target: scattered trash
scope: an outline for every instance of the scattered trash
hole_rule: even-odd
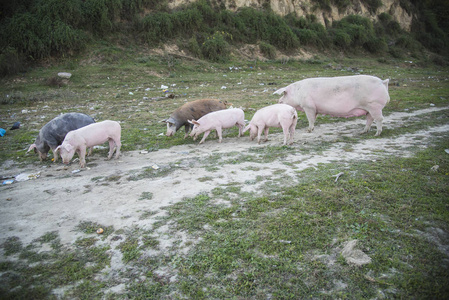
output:
[[[78,173],[82,170],[79,169],[74,170],[72,172],[73,174]]]
[[[431,169],[431,171],[436,172],[437,172],[438,168],[439,170],[439,165],[434,165]]]
[[[134,95],[134,93],[133,92],[129,92],[129,95]]]
[[[341,172],[335,175],[332,175],[332,177],[336,177],[335,182],[337,182],[340,176],[344,175],[344,172]]]
[[[436,105],[432,103],[431,102],[430,106],[433,107]]]
[[[24,114],[25,114],[29,112],[28,110],[24,109],[21,111],[23,115]]]
[[[226,86],[222,86],[221,89],[227,89],[227,87]]]
[[[30,180],[31,179],[35,179],[40,177],[40,172],[36,172],[38,173],[22,173],[16,176],[15,179],[15,180],[19,182],[24,181]]]
[[[155,170],[158,170],[160,167],[159,166],[155,164],[156,165],[154,165],[151,167]]]
[[[101,234],[105,231],[101,228],[100,228],[99,229],[98,228],[96,232],[98,233],[96,234]]]
[[[157,136],[163,136],[164,134],[165,133],[161,133]]]
[[[141,152],[140,150],[140,154],[146,154],[150,153],[146,150],[142,150]]]
[[[164,89],[168,89],[168,86],[164,85],[160,85],[162,86],[159,88]]]
[[[445,151],[448,155],[449,153],[449,149],[445,149]]]
[[[9,180],[4,180],[2,184],[4,185],[8,185],[13,183],[15,181],[12,179],[7,179]]]
[[[0,128],[0,137],[3,137],[6,132],[6,130],[2,128]]]
[[[291,244],[291,241],[283,240],[279,240],[279,243],[290,244]]]
[[[9,129],[12,130],[19,129],[20,128],[20,124],[22,123],[19,122],[15,122],[11,128]]]

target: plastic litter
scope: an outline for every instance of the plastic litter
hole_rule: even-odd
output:
[[[1,183],[4,185],[8,185],[13,183],[15,181],[12,179],[7,179],[9,180],[5,180]]]
[[[15,122],[11,128],[9,129],[12,130],[19,129],[20,128],[20,124],[22,123],[19,122]]]
[[[161,85],[161,89],[168,89],[168,86],[164,85]]]
[[[36,172],[38,173],[22,173],[16,176],[15,179],[15,180],[19,182],[23,181],[26,181],[32,179],[36,179],[40,177],[40,172]]]
[[[2,128],[0,128],[0,137],[3,137],[6,132],[6,130]]]

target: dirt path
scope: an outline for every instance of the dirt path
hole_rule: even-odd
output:
[[[21,173],[39,173],[39,178],[0,186],[0,245],[9,237],[17,236],[25,245],[48,232],[58,231],[63,244],[72,243],[83,234],[74,228],[82,221],[91,221],[118,229],[136,226],[140,228],[149,228],[165,211],[161,208],[202,192],[209,192],[215,187],[231,182],[243,183],[249,181],[256,181],[257,176],[277,177],[296,174],[303,169],[334,161],[375,160],[388,155],[412,155],[407,148],[419,146],[424,148],[433,132],[449,133],[449,124],[390,138],[360,139],[357,143],[350,143],[351,151],[347,150],[348,145],[343,142],[334,142],[338,136],[353,136],[363,129],[364,119],[358,119],[326,125],[317,124],[314,133],[310,134],[301,129],[297,131],[294,147],[298,149],[295,154],[268,164],[259,164],[255,170],[250,168],[256,163],[246,162],[235,164],[228,164],[224,167],[208,171],[210,164],[205,158],[224,155],[234,151],[236,155],[249,154],[249,149],[271,145],[280,145],[282,138],[281,134],[271,134],[268,142],[259,146],[254,142],[250,142],[248,136],[241,138],[225,138],[221,144],[209,139],[202,145],[183,145],[148,153],[141,153],[137,151],[126,152],[117,160],[108,161],[96,154],[90,161],[90,167],[74,173],[79,168],[76,162],[66,167],[59,163],[46,168],[37,164],[22,168],[2,165],[2,176],[14,176]],[[433,107],[419,111],[394,113],[385,118],[384,126],[388,128],[399,128],[408,119],[440,110],[449,109],[449,107],[439,108]],[[300,149],[309,143],[321,143],[325,141],[333,142],[319,154],[310,153],[302,154]],[[263,180],[251,185],[245,185],[243,189],[257,191],[264,182]],[[154,213],[150,218],[140,219],[141,214],[150,211]],[[153,172],[166,172],[153,177],[147,175],[152,172],[153,167],[160,168]],[[284,170],[275,175],[275,170]],[[142,195],[152,195],[148,199]],[[286,166],[285,161],[292,163]],[[209,180],[198,180],[205,177]]]

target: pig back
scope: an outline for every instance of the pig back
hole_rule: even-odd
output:
[[[196,100],[185,104],[179,108],[174,112],[170,118],[176,121],[177,129],[186,124],[188,124],[188,120],[193,120],[191,119],[198,120],[203,116],[211,112],[226,109],[227,102],[215,99],[199,99],[201,100]]]
[[[71,131],[75,130],[95,122],[93,118],[85,114],[79,113],[67,113],[53,119],[44,126],[41,130],[39,134],[40,142],[47,145],[51,147],[56,147],[62,143],[67,133]]]

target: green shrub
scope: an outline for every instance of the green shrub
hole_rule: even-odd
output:
[[[143,26],[145,33],[146,41],[149,43],[160,43],[174,36],[174,26],[172,22],[170,14],[166,13],[157,13],[148,16],[144,18],[143,22]]]
[[[382,0],[362,0],[361,2],[365,4],[370,12],[373,14],[377,12],[376,11],[384,4],[382,4]]]
[[[229,58],[230,52],[230,48],[224,37],[226,34],[222,32],[216,32],[215,34],[206,39],[206,41],[202,44],[201,49],[202,55],[207,59],[216,62],[226,62]]]
[[[25,70],[25,66],[24,61],[18,54],[15,48],[7,47],[1,52],[0,53],[0,76],[12,75]]]
[[[284,50],[288,50],[293,49],[299,46],[299,41],[297,37],[283,19],[279,16],[274,14],[275,13],[270,13],[267,18],[268,30],[268,42],[273,45],[279,48]]]
[[[269,44],[264,42],[260,42],[259,44],[259,48],[261,52],[266,58],[273,59],[276,57],[276,48],[273,46]]]
[[[298,36],[301,45],[314,46],[318,46],[322,43],[321,42],[318,36],[317,32],[309,29],[294,29],[294,33]]]
[[[190,52],[196,57],[201,57],[201,49],[197,40],[196,37],[192,37],[188,40],[188,44],[187,47]]]
[[[364,48],[370,52],[373,53],[380,53],[385,51],[388,50],[388,46],[384,38],[379,37],[375,37],[375,38],[369,40],[364,43]]]
[[[332,32],[332,37],[334,44],[343,49],[349,49],[351,45],[352,41],[351,40],[351,36],[344,31],[345,30],[337,29],[333,29]]]

